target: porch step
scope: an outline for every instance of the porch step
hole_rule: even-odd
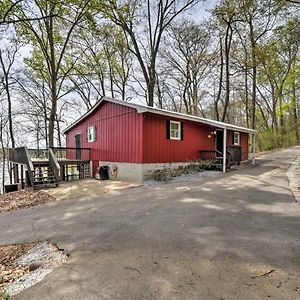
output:
[[[90,164],[85,164],[84,167],[84,178],[90,178],[91,177]]]
[[[44,170],[45,166],[42,167],[44,167],[43,169],[40,167],[36,167],[34,172],[33,173],[33,188],[51,187],[58,186],[58,183],[54,175],[54,173],[50,166],[46,166],[46,170],[45,168]]]

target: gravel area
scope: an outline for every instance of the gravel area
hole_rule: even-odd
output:
[[[32,286],[43,280],[47,274],[49,274],[55,268],[63,264],[67,259],[68,255],[62,251],[55,245],[51,243],[47,242],[41,242],[27,252],[23,255],[16,259],[14,263],[19,268],[27,267],[27,272],[20,277],[15,279],[13,282],[9,283],[5,286],[5,290],[8,294],[11,297]]]
[[[168,181],[162,181],[150,179],[144,181],[144,185],[158,185],[172,183],[179,183],[187,181],[193,182],[191,181],[198,181],[200,177],[201,178],[210,177],[215,177],[221,174],[221,172],[219,171],[202,171],[200,172],[193,172],[186,174],[181,174],[180,176],[172,177],[172,179]]]

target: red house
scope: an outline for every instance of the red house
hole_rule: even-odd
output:
[[[67,147],[84,148],[90,148],[90,158],[93,168],[93,176],[95,176],[99,165],[109,165],[113,175],[118,179],[140,181],[151,171],[167,166],[175,167],[184,164],[192,160],[210,158],[215,152],[223,154],[223,172],[226,167],[226,145],[240,145],[242,149],[242,160],[248,160],[248,146],[249,134],[256,134],[253,130],[199,117],[126,102],[108,98],[102,98],[94,107],[65,130]]]

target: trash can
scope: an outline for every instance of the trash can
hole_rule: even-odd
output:
[[[100,180],[109,180],[109,166],[100,166],[99,171],[99,176]]]
[[[21,184],[19,183],[15,183],[17,184],[6,184],[4,187],[4,193],[8,193],[18,191],[21,189]]]
[[[229,150],[231,154],[231,162],[235,164],[240,164],[242,159],[242,147],[238,145],[231,145],[227,147],[227,150]]]

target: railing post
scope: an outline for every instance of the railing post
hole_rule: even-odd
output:
[[[58,184],[60,180],[59,176],[60,166],[57,160],[55,155],[54,154],[52,149],[50,147],[49,149],[49,163],[50,167],[54,170],[53,171],[57,185],[58,185]]]
[[[226,158],[227,160],[226,156],[227,152],[226,154],[227,137],[227,130],[228,129],[224,128],[223,133],[223,173],[226,173]]]
[[[256,146],[256,135],[257,134],[253,133],[252,138],[252,162],[253,166],[255,164],[255,160]]]

